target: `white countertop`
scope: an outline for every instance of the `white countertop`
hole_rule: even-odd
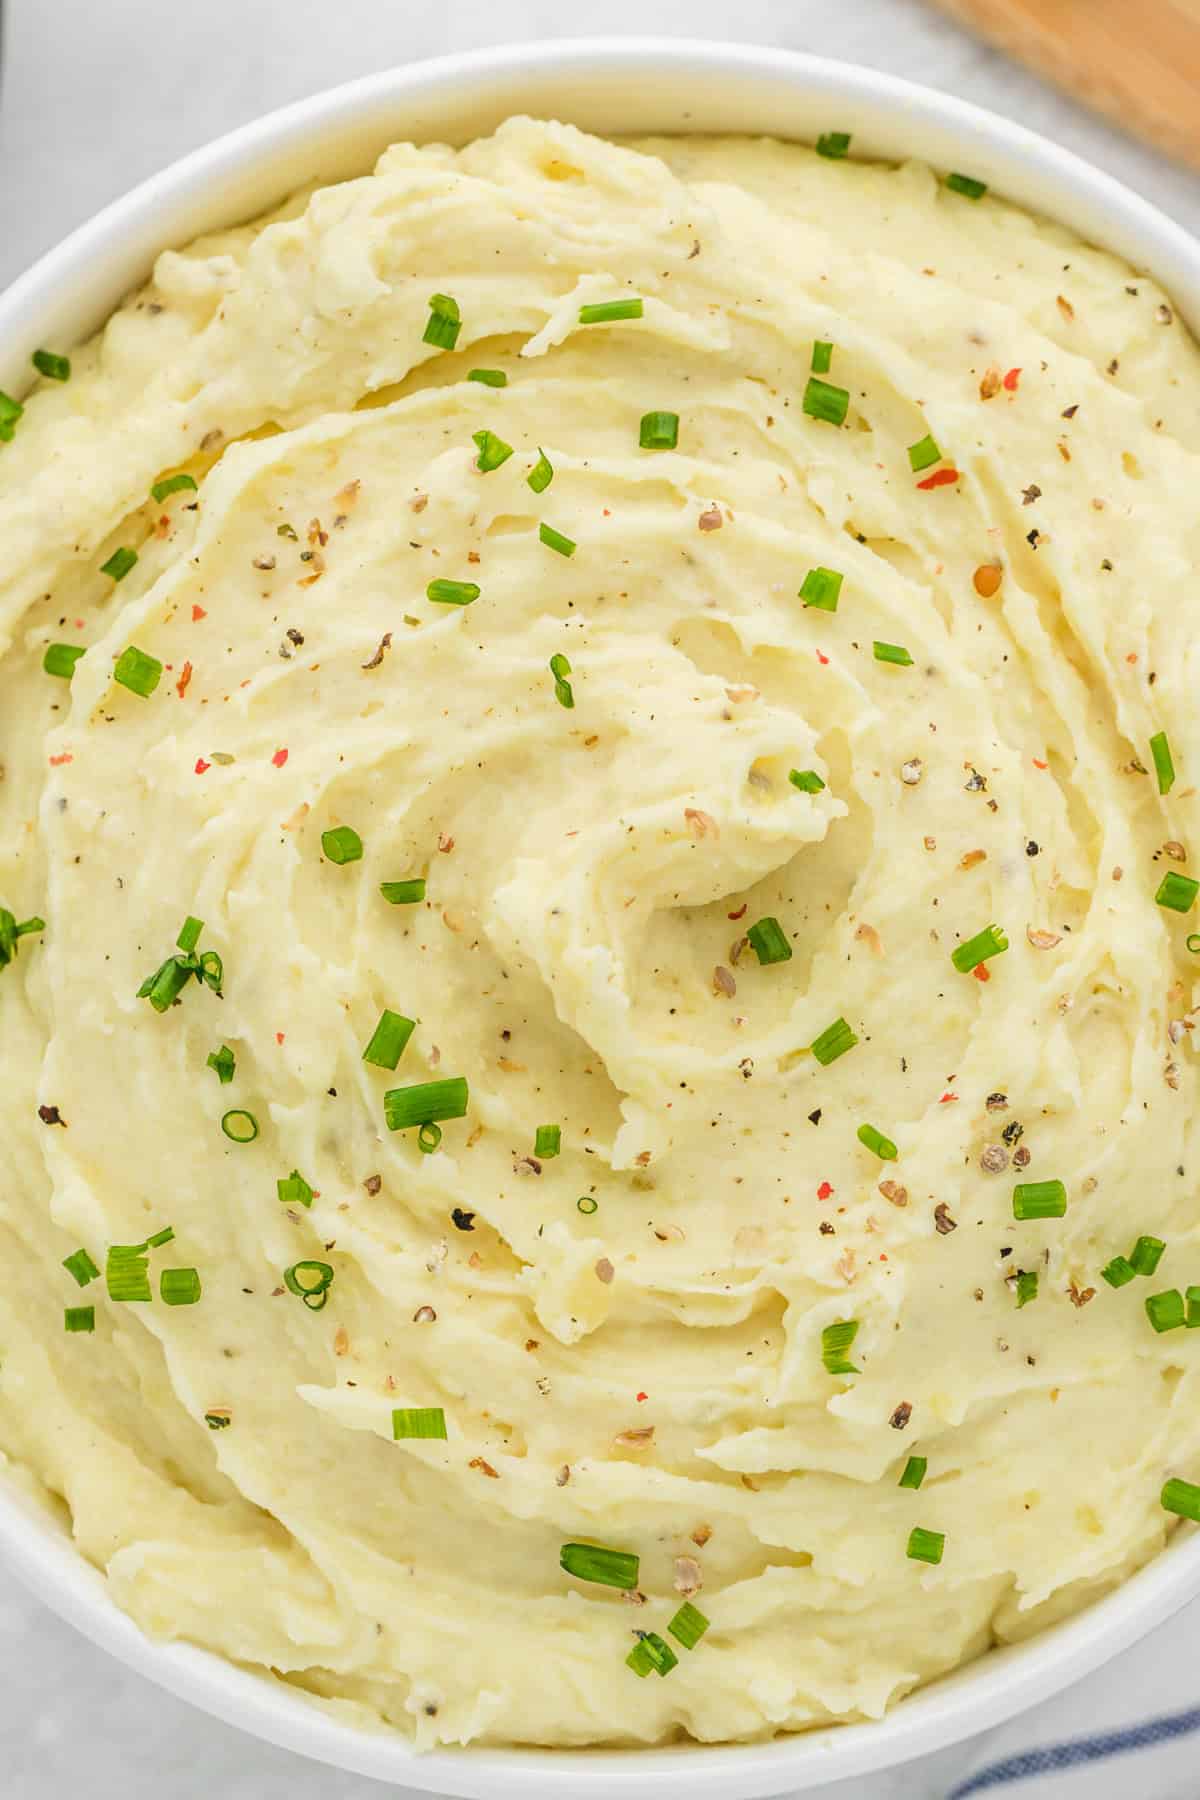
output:
[[[410,0],[116,0],[9,0],[3,88],[0,92],[0,285],[110,199],[187,150],[276,105],[389,64],[486,44],[597,32],[728,37],[733,16],[742,40],[802,49],[887,68],[1020,118],[1110,170],[1200,233],[1200,180],[1128,141],[913,0],[741,0],[734,12],[719,0],[606,0],[602,8],[560,0],[461,0],[453,7]],[[374,1783],[336,1774],[254,1742],[161,1693],[102,1655],[19,1590],[0,1591],[0,1793],[10,1800],[56,1800],[78,1791],[91,1799],[218,1800],[373,1800],[385,1790]],[[839,1800],[939,1800],[966,1761],[964,1752],[953,1751],[889,1777],[854,1784]],[[1191,1654],[1200,1640],[1200,1607],[1160,1641],[1158,1654]],[[1129,1682],[1143,1685],[1152,1706],[1156,1650],[1149,1646],[1122,1659]]]

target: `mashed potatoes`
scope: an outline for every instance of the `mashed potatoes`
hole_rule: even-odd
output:
[[[767,142],[666,141],[626,148],[521,118],[467,150],[393,148],[373,176],[303,197],[272,220],[171,253],[61,381],[44,380],[0,449],[0,902],[27,931],[0,972],[6,1176],[0,1196],[0,1437],[13,1475],[56,1503],[117,1600],[153,1635],[191,1639],[419,1742],[643,1743],[744,1738],[878,1713],[921,1681],[1084,1604],[1158,1551],[1171,1524],[1162,1483],[1200,1477],[1200,1320],[1193,958],[1200,361],[1154,285],[1067,234],[913,167],[866,167]]]

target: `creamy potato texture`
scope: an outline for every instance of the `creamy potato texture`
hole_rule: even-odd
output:
[[[1152,1557],[1170,1530],[1161,1484],[1200,1476],[1199,1336],[1153,1329],[1144,1300],[1199,1281],[1191,914],[1155,902],[1162,878],[1194,869],[1200,364],[1184,326],[1153,284],[1058,228],[949,190],[925,167],[855,166],[770,142],[665,140],[625,147],[520,118],[466,150],[393,148],[372,176],[300,197],[272,219],[169,254],[61,382],[43,381],[0,453],[0,903],[45,921],[0,973],[6,1176],[0,1195],[0,1436],[11,1474],[55,1505],[119,1602],[153,1635],[190,1639],[420,1743],[717,1741],[877,1715],[916,1684],[1082,1605]],[[385,1122],[385,1091],[465,1077],[470,1101],[431,1154]],[[192,915],[222,962],[221,993],[194,979],[162,1014],[138,994]],[[633,1597],[560,1569],[560,1546],[584,1540],[641,1558]],[[152,1302],[110,1298],[107,1255],[171,1226],[174,1240],[147,1250]],[[394,1074],[362,1058],[384,1008],[416,1022]],[[1099,1272],[1145,1233],[1167,1245],[1158,1270],[1113,1289]],[[831,348],[835,423],[805,405],[816,342]],[[625,1662],[643,1631],[674,1645],[678,1667],[640,1679]],[[1062,1216],[1015,1218],[1016,1185],[1062,1182]],[[394,1409],[442,1409],[446,1438],[392,1438]],[[326,1305],[308,1306],[284,1277],[300,1261],[329,1265]],[[147,696],[112,678],[131,645],[163,670]],[[962,972],[951,953],[994,923],[1009,948]],[[711,1623],[691,1651],[666,1632],[684,1593]],[[458,307],[454,348],[424,341],[433,294]],[[826,1371],[822,1333],[854,1321],[847,1375]],[[199,1301],[164,1304],[162,1270],[196,1269]],[[641,447],[648,412],[678,414],[676,448]],[[70,682],[42,672],[48,644],[86,648]],[[581,324],[580,308],[638,297],[642,316]],[[362,839],[360,860],[330,861],[322,836],[345,827]],[[810,1048],[839,1019],[856,1042],[826,1064]],[[1149,742],[1163,732],[1177,776],[1160,794]],[[62,1261],[83,1246],[102,1274],[80,1290]],[[907,1555],[913,1529],[945,1538],[938,1564]],[[431,602],[433,581],[476,585],[468,605]],[[380,884],[418,879],[424,900],[391,905]],[[252,1143],[222,1133],[234,1108],[258,1122]],[[64,1308],[92,1305],[94,1332],[64,1331]],[[764,917],[791,955],[759,962]],[[481,472],[477,432],[513,451]],[[181,471],[198,483],[152,501],[151,485]],[[560,1155],[533,1154],[544,1124],[561,1127]],[[885,1162],[857,1136],[865,1124],[896,1146]],[[101,568],[123,546],[138,558],[120,581]],[[227,1084],[205,1060],[226,1045],[237,1065]],[[899,1485],[910,1455],[928,1463],[920,1489]]]

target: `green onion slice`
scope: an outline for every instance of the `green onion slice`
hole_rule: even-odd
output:
[[[494,388],[501,388],[507,386],[508,378],[506,371],[495,369],[476,368],[468,372],[467,379]]]
[[[1162,1489],[1160,1498],[1162,1509],[1195,1522],[1200,1522],[1200,1486],[1175,1477],[1167,1481]]]
[[[927,1458],[920,1456],[910,1455],[907,1460],[898,1483],[901,1488],[912,1489],[919,1489],[923,1482],[927,1469]]]
[[[68,357],[39,348],[33,352],[31,360],[34,367],[40,374],[49,379],[64,382],[70,378],[71,365]]]
[[[425,900],[426,882],[424,878],[409,879],[382,883],[379,890],[388,904],[397,905],[415,904]]]
[[[1134,1280],[1137,1272],[1132,1266],[1128,1259],[1121,1255],[1116,1255],[1101,1271],[1101,1275],[1107,1284],[1115,1289],[1125,1285]]]
[[[819,375],[827,374],[831,368],[832,356],[834,346],[830,341],[814,341],[812,354],[811,367],[813,373]]]
[[[482,472],[492,472],[497,469],[513,455],[513,447],[487,428],[472,433],[478,452],[475,466]]]
[[[158,686],[163,670],[163,663],[134,646],[129,646],[122,653],[115,665],[112,679],[139,697],[148,698]]]
[[[864,1146],[882,1160],[896,1160],[898,1156],[897,1145],[868,1122],[858,1126],[857,1138]]]
[[[838,1018],[813,1041],[810,1048],[819,1063],[826,1067],[857,1045],[859,1039],[843,1018]]]
[[[468,1081],[463,1077],[454,1077],[390,1090],[385,1093],[383,1103],[387,1128],[394,1131],[465,1116],[469,1099]]]
[[[544,451],[539,447],[538,461],[526,476],[527,485],[536,493],[541,493],[550,485],[554,475],[554,470]]]
[[[873,644],[873,656],[877,661],[898,666],[913,666],[913,657],[906,647],[876,640]]]
[[[569,1542],[560,1547],[560,1565],[563,1570],[577,1579],[628,1591],[636,1589],[638,1583],[640,1563],[638,1555],[595,1545]]]
[[[388,1009],[384,1009],[373,1034],[362,1054],[362,1060],[390,1071],[394,1071],[415,1027],[415,1021]]]
[[[48,646],[45,652],[42,665],[45,673],[53,676],[70,680],[73,676],[75,665],[85,653],[85,647],[60,643],[56,643]]]
[[[144,1248],[160,1247],[173,1240],[176,1234],[173,1227],[169,1226],[146,1238]]]
[[[668,411],[652,411],[642,416],[639,431],[639,446],[644,449],[657,450],[676,448],[678,440],[679,414]]]
[[[423,341],[438,348],[452,350],[456,345],[461,328],[461,319],[458,305],[453,297],[439,293],[429,297],[430,315],[423,334]]]
[[[952,191],[975,201],[979,200],[987,191],[987,183],[960,173],[949,173],[945,179],[945,186]]]
[[[95,1328],[95,1305],[86,1306],[70,1307],[64,1309],[64,1328],[67,1333],[92,1333]]]
[[[1182,913],[1188,912],[1194,903],[1200,887],[1199,881],[1169,870],[1164,876],[1155,896],[1156,903],[1162,907]]]
[[[566,709],[573,709],[575,704],[572,685],[566,678],[571,672],[571,664],[565,655],[557,653],[549,660],[549,667],[555,679],[555,696],[559,704]]]
[[[640,297],[581,305],[579,312],[579,324],[596,324],[643,318],[645,305]]]
[[[536,1128],[534,1150],[535,1157],[542,1159],[549,1159],[559,1156],[561,1149],[561,1128],[558,1124],[540,1126]]]
[[[911,472],[920,473],[942,460],[942,452],[932,436],[928,434],[922,439],[907,448]]]
[[[356,830],[347,826],[339,826],[323,832],[321,840],[323,853],[330,862],[340,866],[363,859],[364,850],[363,842]]]
[[[840,593],[844,579],[843,573],[817,566],[809,571],[798,594],[805,606],[832,613],[837,611]]]
[[[297,1169],[293,1169],[288,1177],[277,1179],[277,1197],[282,1204],[298,1204],[307,1208],[311,1206],[314,1196],[314,1190]]]
[[[1036,1299],[1038,1295],[1039,1277],[1036,1271],[1017,1270],[1016,1279],[1016,1295],[1017,1309],[1019,1310]]]
[[[1156,773],[1159,791],[1162,796],[1168,794],[1175,780],[1175,770],[1168,740],[1165,732],[1159,732],[1150,739],[1150,748]]]
[[[393,1439],[430,1439],[447,1440],[447,1433],[444,1409],[440,1407],[424,1407],[420,1408],[397,1408],[392,1411]]]
[[[431,1121],[426,1121],[419,1126],[417,1134],[417,1142],[419,1151],[423,1154],[433,1154],[441,1144],[443,1135],[440,1125]]]
[[[576,1202],[577,1210],[582,1214],[590,1216],[596,1213],[598,1209],[598,1203],[593,1196],[586,1195],[578,1198]]]
[[[909,1537],[906,1552],[907,1558],[934,1565],[941,1564],[945,1539],[945,1534],[917,1527],[912,1530]]]
[[[202,1287],[198,1271],[194,1268],[163,1269],[160,1276],[160,1294],[164,1303],[174,1306],[196,1304],[201,1297]]]
[[[1177,1288],[1146,1297],[1144,1305],[1147,1316],[1156,1333],[1161,1333],[1183,1327],[1186,1322],[1186,1307],[1183,1295]]]
[[[539,538],[542,543],[565,557],[572,557],[577,547],[575,541],[561,533],[543,521],[539,526]]]
[[[86,1249],[82,1247],[63,1260],[63,1266],[72,1276],[78,1286],[84,1287],[99,1276],[100,1270]]]
[[[1164,1241],[1155,1237],[1143,1235],[1139,1237],[1129,1257],[1129,1262],[1135,1273],[1144,1276],[1154,1275],[1166,1247]]]
[[[218,1051],[210,1053],[206,1060],[206,1067],[213,1069],[217,1073],[220,1083],[224,1085],[231,1083],[236,1072],[236,1058],[229,1046],[223,1045]]]
[[[321,1310],[327,1302],[329,1289],[334,1278],[333,1266],[323,1261],[309,1259],[298,1262],[284,1271],[284,1282],[289,1291],[301,1298],[311,1311]]]
[[[1200,1286],[1190,1286],[1185,1290],[1186,1309],[1185,1324],[1188,1329],[1200,1328]]]
[[[982,963],[1008,949],[1009,942],[1003,929],[993,923],[955,948],[951,957],[954,968],[963,974],[969,974]]]
[[[678,1666],[678,1659],[671,1648],[660,1635],[654,1632],[648,1632],[642,1636],[639,1648],[643,1651],[651,1666],[661,1677],[665,1677],[673,1669]]]
[[[666,1629],[688,1650],[694,1649],[709,1627],[711,1621],[689,1601],[685,1601],[679,1608],[669,1622]]]
[[[431,581],[426,588],[426,599],[436,604],[465,606],[478,599],[481,590],[477,583],[439,578]]]
[[[638,1641],[625,1660],[628,1667],[641,1678],[646,1678],[655,1669],[655,1661],[652,1651],[647,1648],[647,1641],[643,1638]]]
[[[1024,1221],[1063,1217],[1067,1209],[1067,1196],[1064,1184],[1061,1180],[1052,1179],[1035,1183],[1017,1184],[1013,1190],[1013,1212],[1015,1220]]]
[[[817,376],[810,376],[805,387],[802,405],[804,413],[817,420],[840,426],[844,423],[848,413],[850,397],[848,390],[829,383]]]
[[[849,1360],[849,1352],[859,1329],[859,1320],[849,1320],[835,1323],[824,1328],[821,1335],[822,1358],[826,1371],[833,1375],[849,1375],[861,1373],[860,1369]]]
[[[852,133],[836,131],[819,135],[815,146],[817,154],[832,160],[844,159],[847,155],[852,141]]]
[[[793,950],[777,919],[767,916],[748,928],[746,935],[760,965],[766,965],[784,962],[792,958]]]
[[[254,1141],[259,1135],[259,1126],[254,1114],[242,1109],[232,1109],[223,1115],[220,1122],[223,1133],[232,1141],[238,1144],[247,1144]]]
[[[150,1302],[153,1296],[149,1278],[149,1266],[145,1244],[133,1246],[110,1246],[106,1258],[105,1281],[109,1296],[115,1303]]]
[[[824,790],[827,785],[815,770],[798,770],[794,769],[789,772],[789,782],[795,787],[803,792],[814,794]]]
[[[14,960],[18,952],[20,937],[45,930],[45,922],[39,917],[33,917],[19,924],[10,910],[0,906],[0,970]]]
[[[204,922],[196,917],[189,915],[185,920],[177,938],[177,948],[186,954],[192,953],[196,948],[204,929]]]
[[[182,491],[198,491],[198,485],[195,479],[189,474],[181,472],[156,482],[150,490],[153,501],[160,503],[174,493]]]
[[[120,582],[132,569],[138,561],[137,552],[129,547],[117,548],[101,567],[100,572],[109,577],[115,582]]]

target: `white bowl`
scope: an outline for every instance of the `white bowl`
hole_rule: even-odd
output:
[[[0,386],[18,395],[28,386],[29,354],[42,343],[65,349],[93,331],[148,273],[155,252],[262,212],[299,184],[359,174],[394,139],[465,142],[517,111],[553,116],[601,133],[752,132],[811,140],[823,129],[850,129],[856,155],[893,160],[914,156],[985,179],[1004,195],[1119,253],[1165,285],[1193,327],[1200,327],[1200,244],[1129,190],[1048,141],[989,113],[882,73],[761,47],[637,38],[564,42],[487,50],[388,71],[285,108],[176,163],[77,231],[0,296]],[[1092,1608],[1024,1645],[997,1650],[911,1697],[878,1723],[838,1727],[748,1745],[582,1753],[481,1749],[416,1756],[401,1737],[353,1730],[298,1691],[186,1644],[154,1645],[110,1600],[102,1577],[76,1553],[65,1531],[0,1472],[0,1555],[63,1619],[150,1679],[229,1723],[344,1770],[477,1800],[555,1800],[564,1791],[583,1800],[751,1799],[869,1773],[934,1750],[1002,1721],[1084,1675],[1152,1629],[1200,1590],[1200,1535],[1184,1527],[1160,1557]]]

